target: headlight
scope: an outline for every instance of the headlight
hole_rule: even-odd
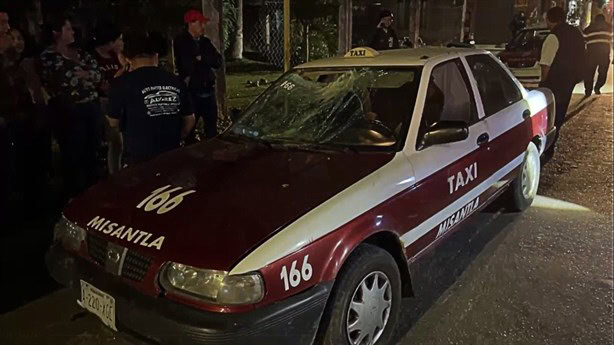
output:
[[[55,226],[54,231],[54,242],[61,242],[64,248],[68,250],[76,251],[80,249],[82,242],[85,241],[86,235],[86,231],[82,228],[69,221],[63,216]]]
[[[228,272],[212,270],[201,269],[181,264],[171,262],[166,266],[161,275],[161,282],[163,287],[167,290],[176,290],[194,297],[207,300],[215,304],[224,305],[237,305],[257,303],[264,297],[264,285],[261,276],[257,273],[245,275],[233,276],[228,275]]]

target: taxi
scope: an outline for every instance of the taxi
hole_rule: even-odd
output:
[[[531,205],[539,186],[541,153],[547,148],[552,127],[553,96],[546,90],[526,91],[500,61],[487,52],[473,49],[426,48],[377,52],[367,48],[356,48],[344,56],[302,64],[282,76],[246,109],[226,132],[210,141],[165,154],[149,162],[121,172],[95,186],[69,203],[55,229],[55,241],[46,258],[53,277],[73,290],[76,301],[113,330],[163,344],[388,344],[399,317],[401,298],[412,296],[411,262],[449,236],[469,218],[498,197],[506,198],[512,210],[522,211]]]

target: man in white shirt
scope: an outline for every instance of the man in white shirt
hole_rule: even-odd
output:
[[[547,13],[546,20],[551,33],[544,42],[542,49],[540,64],[542,72],[540,86],[551,89],[554,94],[556,103],[556,115],[555,124],[558,130],[553,143],[558,140],[559,132],[564,122],[575,85],[583,79],[586,62],[586,50],[583,35],[578,29],[567,24],[565,11],[559,7],[553,7]],[[546,154],[546,158],[550,159],[554,153],[554,143]]]

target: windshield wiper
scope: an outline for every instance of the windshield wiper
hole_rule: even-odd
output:
[[[230,133],[223,136],[221,137],[224,139],[230,139],[234,142],[251,143],[259,144],[259,145],[267,147],[269,149],[273,149],[273,147],[272,143],[265,140],[260,139],[249,136],[242,135],[230,132]]]
[[[287,148],[296,149],[300,149],[310,151],[326,152],[330,152],[357,153],[360,151],[353,147],[349,146],[334,145],[330,144],[307,143],[303,143],[285,142],[281,141],[279,142],[273,142],[273,144],[278,144],[283,147]]]

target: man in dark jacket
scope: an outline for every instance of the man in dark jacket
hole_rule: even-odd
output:
[[[380,21],[377,26],[377,29],[373,37],[369,46],[376,50],[399,49],[399,43],[398,38],[395,31],[392,27],[394,20],[394,16],[392,12],[388,10],[383,10],[380,14]]]
[[[586,40],[587,48],[587,71],[585,79],[585,95],[590,97],[594,89],[596,95],[601,95],[600,89],[606,83],[610,62],[610,52],[612,48],[612,26],[606,22],[604,15],[600,14],[595,17],[592,24],[587,27],[584,31],[584,36]],[[595,85],[594,82],[595,71],[598,67],[598,78]]]
[[[179,75],[186,84],[192,99],[197,122],[200,117],[204,118],[205,138],[211,138],[217,135],[217,103],[215,93],[215,70],[222,66],[222,57],[209,39],[204,36],[204,24],[209,20],[201,12],[194,10],[189,10],[183,18],[187,28],[174,40],[175,60]],[[188,143],[195,143],[194,129],[186,141]]]
[[[510,30],[512,33],[512,38],[514,38],[517,34],[517,33],[526,28],[526,15],[524,11],[520,11],[519,13],[515,15],[512,21],[509,26]]]
[[[553,7],[547,13],[547,24],[551,32],[545,40],[542,49],[540,64],[542,71],[542,80],[539,86],[551,89],[554,93],[556,105],[556,114],[555,123],[557,130],[554,142],[547,153],[546,159],[550,159],[554,153],[554,147],[558,139],[560,130],[564,122],[575,85],[583,79],[584,73],[586,56],[584,39],[580,30],[567,24],[565,11],[559,7]]]

